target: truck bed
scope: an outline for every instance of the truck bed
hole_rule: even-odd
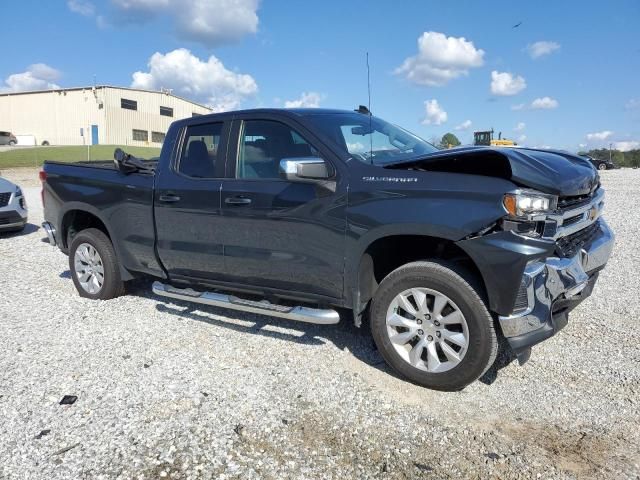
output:
[[[46,161],[42,167],[47,179],[43,186],[45,217],[53,220],[63,250],[67,247],[68,223],[76,211],[88,212],[102,223],[102,229],[107,232],[113,243],[120,261],[124,268],[123,275],[129,270],[146,272],[157,276],[162,271],[157,262],[154,252],[153,199],[154,187],[154,176],[153,171],[125,174],[116,169],[113,161],[88,161],[73,163]]]

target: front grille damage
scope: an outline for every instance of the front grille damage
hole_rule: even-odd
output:
[[[593,197],[598,193],[599,187],[588,194],[572,196],[567,196],[559,197],[557,207],[561,210],[566,210],[566,209],[579,207],[585,205],[590,202]]]
[[[556,254],[561,257],[567,258],[573,256],[589,242],[590,242],[597,233],[599,228],[599,222],[596,222],[581,230],[565,237],[560,238],[556,243]]]

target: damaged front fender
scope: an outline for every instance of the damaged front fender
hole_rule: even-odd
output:
[[[498,231],[456,242],[473,260],[481,274],[486,288],[489,301],[490,309],[500,315],[508,315],[512,312],[525,268],[528,263],[532,261],[546,258],[552,255],[555,245],[554,241],[524,237],[508,231]]]

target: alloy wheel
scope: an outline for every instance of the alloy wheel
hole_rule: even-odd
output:
[[[104,266],[101,257],[95,248],[90,243],[82,243],[77,248],[74,255],[74,268],[78,281],[83,289],[90,294],[95,294],[99,292],[104,283]]]
[[[440,292],[427,288],[412,288],[399,293],[390,303],[386,317],[387,334],[395,350],[402,359],[414,367],[430,373],[439,373],[447,371],[457,366],[465,356],[469,343],[469,333],[467,323],[463,314],[456,304],[447,296]]]

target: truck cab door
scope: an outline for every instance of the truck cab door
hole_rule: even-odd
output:
[[[259,289],[291,292],[292,296],[309,294],[334,299],[342,298],[346,220],[346,175],[340,175],[329,158],[330,153],[309,138],[312,134],[297,126],[290,126],[285,120],[265,115],[260,118],[248,114],[235,116],[228,157],[227,178],[222,181],[221,206],[224,228],[221,232],[229,281]],[[280,171],[280,160],[291,157],[322,158],[331,172],[331,178],[323,182],[298,182],[284,179]]]
[[[224,175],[230,120],[223,119],[214,121],[207,120],[184,127],[178,137],[169,166],[160,172],[156,180],[154,206],[157,236],[157,252],[171,280],[202,281],[220,279],[224,273],[223,246],[219,232],[221,219],[220,200],[221,180]]]

